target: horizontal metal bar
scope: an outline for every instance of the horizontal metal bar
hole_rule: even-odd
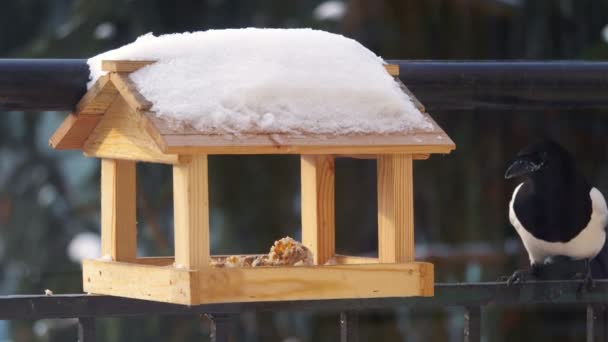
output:
[[[70,111],[74,109],[77,102],[84,95],[89,76],[89,68],[84,59],[0,59],[0,110],[49,111]]]
[[[400,64],[400,78],[430,111],[475,110],[563,110],[608,108],[608,99],[605,95],[608,90],[608,62],[562,61],[424,61],[392,60],[388,63]],[[84,94],[89,75],[86,59],[0,59],[0,110],[66,110],[72,110],[80,97]]]
[[[269,302],[234,303],[201,305],[192,307],[107,296],[76,294],[46,296],[42,295],[26,295],[0,296],[0,320],[24,319],[62,318],[109,316],[158,315],[196,315],[208,313],[239,313],[245,311],[301,311],[305,310],[324,311],[350,311],[393,308],[404,306],[415,306],[419,308],[440,308],[448,306],[525,305],[556,304],[608,304],[608,280],[597,280],[594,290],[582,293],[579,290],[582,281],[553,281],[531,282],[508,287],[502,282],[450,284],[435,284],[435,297],[381,298]]]
[[[400,65],[400,76],[403,82],[430,111],[483,109],[484,110],[563,110],[608,108],[608,100],[605,95],[608,88],[608,62],[567,61],[519,61],[515,62],[495,61],[467,61],[463,62],[441,61],[389,61]]]

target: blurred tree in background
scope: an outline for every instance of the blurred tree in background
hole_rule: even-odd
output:
[[[608,1],[576,0],[545,1],[523,0],[428,0],[343,1],[219,0],[117,0],[95,1],[73,0],[4,0],[0,14],[0,58],[86,58],[127,43],[148,32],[157,34],[238,27],[313,27],[343,34],[355,39],[386,59],[601,59],[608,56]],[[502,180],[505,163],[522,146],[540,136],[551,136],[572,151],[593,183],[608,194],[608,173],[605,113],[535,112],[470,112],[430,113],[457,143],[457,151],[446,157],[437,157],[415,164],[417,247],[419,257],[434,260],[438,281],[491,281],[526,263],[506,216],[506,205],[513,185]],[[9,113],[2,113],[0,131],[0,294],[41,293],[48,288],[56,293],[81,292],[79,257],[95,254],[99,224],[98,161],[83,158],[80,152],[56,152],[45,143],[66,113]],[[288,235],[299,238],[299,160],[293,157],[252,157],[212,156],[210,165],[212,253],[263,253],[275,239]],[[338,160],[336,194],[338,252],[374,254],[376,243],[375,163],[362,160]],[[170,167],[154,165],[138,166],[138,220],[140,255],[172,255],[172,196]],[[372,311],[361,318],[361,340],[460,341],[461,311],[428,312],[404,308],[394,312]],[[583,312],[529,310],[489,309],[485,312],[484,327],[490,341],[545,339],[582,340]],[[338,314],[290,313],[264,314],[244,313],[241,318],[240,340],[251,341],[321,341],[338,340]],[[208,334],[208,322],[190,317],[148,317],[128,319],[100,319],[98,334],[102,341],[166,341],[203,340]],[[0,341],[63,341],[76,338],[74,321],[0,322]]]

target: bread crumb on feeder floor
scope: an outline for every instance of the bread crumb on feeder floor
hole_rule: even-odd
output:
[[[247,267],[270,266],[308,266],[313,265],[313,255],[311,251],[300,242],[289,237],[285,237],[277,241],[275,241],[268,254],[260,255],[234,255],[219,259],[213,260],[210,264],[215,267]]]

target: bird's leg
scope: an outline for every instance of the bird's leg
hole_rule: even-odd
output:
[[[511,285],[519,283],[523,283],[530,280],[535,279],[538,277],[541,267],[539,264],[533,263],[529,269],[520,270],[516,270],[507,280],[507,286],[511,286]]]
[[[584,293],[594,288],[595,286],[595,282],[592,276],[591,269],[591,263],[589,258],[585,259],[585,271],[582,278],[583,282],[579,288],[579,293]]]

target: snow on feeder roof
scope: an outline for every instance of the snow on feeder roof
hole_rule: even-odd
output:
[[[162,154],[173,155],[198,153],[217,154],[298,153],[343,153],[348,154],[384,152],[427,153],[447,153],[454,148],[453,142],[425,112],[423,107],[397,78],[398,66],[391,66],[357,42],[339,35],[308,29],[258,29],[250,28],[163,35],[158,37],[148,34],[123,47],[90,58],[91,80],[88,93],[51,141],[51,145],[57,148],[82,148],[87,155],[102,157],[122,157],[105,153],[102,146],[116,122],[100,122],[104,113],[116,114],[116,95],[124,100],[133,113],[129,115],[119,114],[120,121],[138,122],[137,127],[150,139],[131,139],[123,143],[139,142]]]
[[[93,82],[102,75],[101,60],[153,60],[157,62],[130,75],[137,90],[153,104],[151,110],[159,117],[168,119],[177,124],[185,123],[202,132],[241,133],[309,133],[316,134],[383,133],[401,132],[413,129],[428,129],[433,128],[391,76],[385,72],[383,60],[355,41],[336,34],[308,29],[249,29],[212,30],[201,32],[155,36],[148,34],[139,38],[133,43],[99,55],[89,60]]]

